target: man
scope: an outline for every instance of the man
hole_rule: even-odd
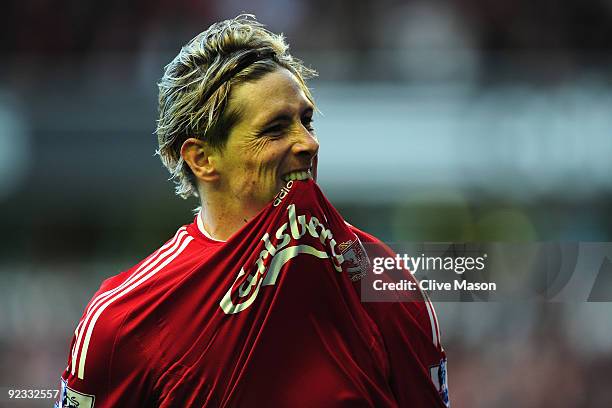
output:
[[[444,356],[433,309],[428,300],[410,303],[360,303],[359,280],[369,266],[361,242],[375,243],[374,252],[391,253],[377,239],[347,224],[322,194],[315,182],[319,144],[313,130],[314,101],[304,81],[315,74],[289,55],[283,38],[270,32],[248,15],[215,24],[188,43],[166,69],[159,85],[158,153],[176,181],[178,195],[199,197],[201,208],[192,224],[181,227],[174,237],[153,254],[129,270],[105,281],[88,305],[74,335],[68,365],[62,377],[62,390],[57,406],[100,407],[122,406],[299,407],[339,406],[398,407],[444,407],[447,400]]]

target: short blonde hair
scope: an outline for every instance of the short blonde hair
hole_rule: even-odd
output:
[[[309,100],[315,104],[304,80],[315,77],[317,73],[289,54],[287,45],[282,34],[275,34],[269,31],[251,15],[243,14],[235,18],[215,23],[184,46],[179,53],[165,68],[165,72],[159,84],[159,117],[156,130],[159,146],[157,152],[176,185],[176,193],[182,197],[198,196],[196,180],[191,170],[180,155],[182,145],[187,138],[194,137],[205,141],[215,148],[224,148],[231,128],[238,118],[238,113],[226,110],[232,85],[254,81],[279,68],[286,68],[295,75]]]

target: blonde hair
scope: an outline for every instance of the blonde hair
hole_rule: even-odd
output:
[[[179,153],[186,138],[195,137],[205,141],[214,148],[224,148],[230,130],[238,118],[238,112],[228,112],[227,105],[231,87],[241,83],[254,81],[279,68],[286,68],[294,74],[309,100],[314,104],[312,96],[304,81],[316,76],[316,71],[306,67],[288,53],[288,47],[282,34],[275,34],[269,31],[251,15],[243,14],[234,18],[216,23],[184,45],[180,52],[165,68],[164,74],[159,84],[159,117],[156,130],[159,146],[157,152],[176,185],[176,193],[184,198],[198,195],[195,177]]]

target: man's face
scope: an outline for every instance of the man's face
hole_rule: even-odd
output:
[[[227,109],[238,111],[240,117],[231,130],[226,144],[217,160],[217,168],[219,175],[219,190],[227,197],[228,203],[233,202],[243,209],[246,215],[254,215],[271,201],[288,179],[297,179],[316,177],[316,164],[319,145],[312,126],[313,106],[307,98],[294,75],[286,69],[280,68],[251,83],[244,83],[233,88]]]

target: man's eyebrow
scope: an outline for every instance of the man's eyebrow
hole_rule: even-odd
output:
[[[277,113],[270,118],[262,121],[259,127],[264,127],[272,123],[277,122],[290,122],[292,119],[292,115],[287,112],[282,111]],[[314,113],[314,109],[312,105],[309,104],[302,110],[301,115]]]
[[[274,122],[286,122],[291,121],[292,117],[290,114],[284,112],[280,112],[262,122],[263,127],[264,126]]]

